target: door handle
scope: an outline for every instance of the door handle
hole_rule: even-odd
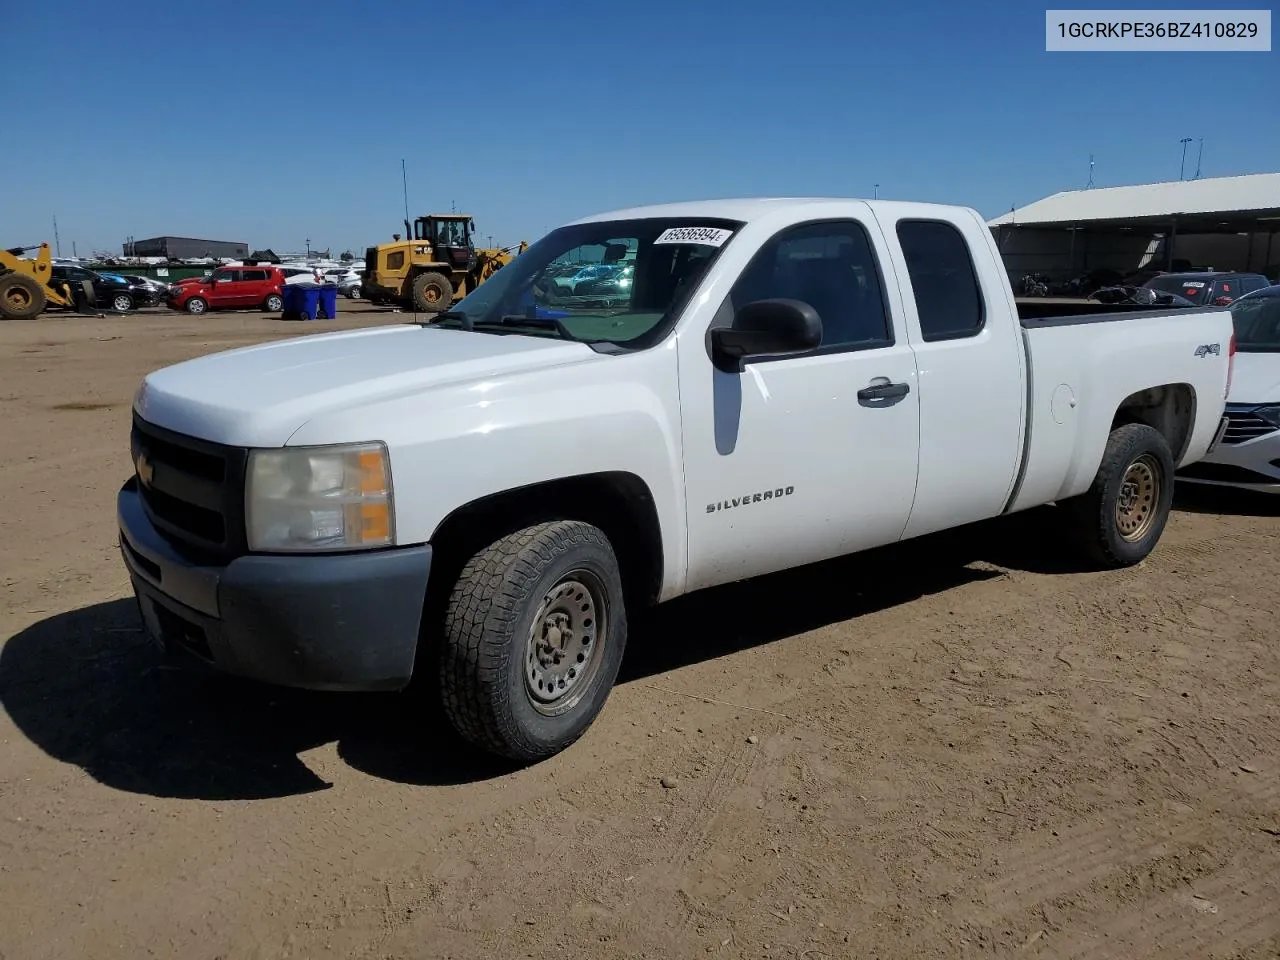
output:
[[[907,382],[891,382],[884,378],[878,378],[879,381],[858,391],[857,395],[858,401],[894,400],[902,398],[909,393],[910,387]]]

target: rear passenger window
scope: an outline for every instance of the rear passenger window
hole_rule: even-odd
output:
[[[242,272],[242,280],[249,281],[259,282],[267,280],[269,274],[264,270],[246,270]]]
[[[923,339],[928,342],[969,337],[978,334],[984,326],[984,305],[968,245],[960,231],[951,224],[939,221],[900,221],[897,227],[897,234],[903,250],[914,295]]]
[[[754,300],[781,298],[800,300],[815,308],[823,327],[821,348],[862,348],[889,345],[893,340],[884,301],[876,259],[865,228],[854,220],[801,225],[782,232],[763,246],[734,285],[731,295],[734,310]]]

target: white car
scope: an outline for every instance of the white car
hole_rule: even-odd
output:
[[[224,671],[278,684],[335,690],[399,690],[426,670],[454,726],[478,748],[526,762],[558,752],[580,737],[605,705],[628,642],[628,621],[644,607],[700,590],[1057,502],[1065,542],[1101,570],[1137,564],[1157,546],[1171,508],[1175,468],[1202,458],[1219,431],[1231,365],[1231,315],[1213,307],[1034,318],[1021,316],[992,233],[975,209],[921,203],[828,199],[744,199],[648,206],[586,218],[554,230],[452,307],[433,319],[292,339],[200,357],[148,374],[133,401],[132,476],[117,494],[118,539],[148,635],[161,647]],[[586,247],[600,260],[634,252],[634,279],[626,295],[592,303],[545,298],[553,264]]]
[[[1265,492],[1280,493],[1280,284],[1252,292],[1234,301],[1230,309],[1234,320],[1237,353],[1226,410],[1228,423],[1219,444],[1201,461],[1184,469],[1178,476],[1188,482],[1245,488]]]

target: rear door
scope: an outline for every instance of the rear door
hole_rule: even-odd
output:
[[[919,369],[920,455],[914,507],[904,537],[913,537],[1000,514],[1016,479],[1024,435],[1026,361],[1022,333],[1007,276],[987,226],[971,211],[896,204],[880,215],[905,301],[907,326]]]
[[[241,271],[242,277],[241,283],[243,288],[241,306],[256,306],[263,303],[271,291],[270,272],[262,268],[246,268]]]

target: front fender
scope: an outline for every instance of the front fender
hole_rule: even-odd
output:
[[[426,543],[442,521],[452,512],[478,499],[535,484],[592,473],[627,472],[643,480],[652,494],[660,528],[664,562],[662,600],[682,589],[687,565],[684,492],[675,354],[665,347],[630,355],[600,358],[594,362],[446,386],[353,409],[323,414],[304,425],[289,439],[289,446],[378,439],[389,446],[395,501],[396,540],[402,544]]]

